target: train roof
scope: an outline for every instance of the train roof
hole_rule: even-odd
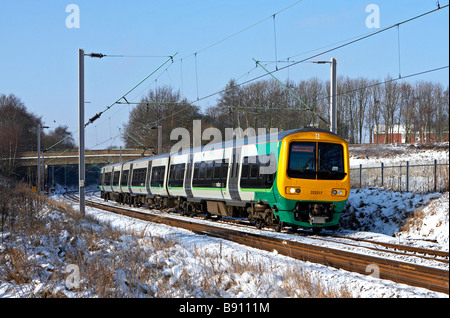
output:
[[[337,135],[328,130],[323,129],[319,128],[309,127],[304,127],[302,128],[277,132],[270,134],[259,136],[260,135],[248,137],[248,136],[240,139],[236,139],[225,141],[210,145],[208,144],[207,146],[213,149],[223,149],[237,146],[241,145],[245,145],[252,144],[260,142],[272,142],[279,141],[292,134],[303,132],[315,132],[328,133],[337,136]],[[108,165],[103,167],[104,168],[111,167],[127,163],[134,163],[138,162],[154,160],[168,157],[171,155],[180,155],[184,154],[180,151],[176,153],[166,153],[158,155],[151,156],[147,156],[137,159]],[[189,153],[194,153],[203,151],[205,145],[193,148],[189,148]]]

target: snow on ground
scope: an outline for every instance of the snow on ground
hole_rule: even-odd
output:
[[[444,196],[439,193],[423,194],[401,193],[376,187],[364,187],[360,189],[352,189],[347,204],[346,209],[341,218],[340,227],[340,231],[344,232],[351,231],[357,231],[382,234],[392,237],[402,238],[402,242],[409,238],[420,238],[432,241],[437,241],[439,248],[448,251],[448,212],[449,214],[448,204],[449,200],[447,192]],[[428,231],[421,230],[421,226],[418,226],[419,231],[405,233],[401,231],[402,227],[407,223],[408,218],[413,216],[418,209],[422,210],[425,218],[422,223],[428,224]]]
[[[150,269],[158,269],[160,279],[153,282],[144,281],[136,283],[139,288],[134,297],[229,297],[234,298],[315,297],[314,293],[294,296],[286,291],[286,282],[292,275],[286,276],[288,272],[301,273],[329,288],[344,289],[353,297],[376,298],[408,298],[412,297],[447,298],[448,295],[372,277],[370,271],[366,276],[317,264],[295,260],[275,252],[265,252],[223,240],[194,234],[185,230],[128,218],[88,207],[87,215],[103,222],[109,223],[111,227],[139,233],[139,239],[126,233],[113,241],[100,240],[97,244],[103,251],[105,257],[120,249],[132,250],[137,243],[144,249],[150,249],[149,240],[157,238],[177,241],[168,251],[152,250],[141,266]],[[374,187],[365,187],[360,189],[352,189],[338,234],[396,243],[413,245],[449,251],[449,193],[421,194],[401,193]],[[59,254],[83,252],[86,258],[101,251],[96,250],[82,251],[86,244],[68,228],[45,239],[41,238],[42,246],[29,249],[29,257],[37,260],[49,276],[36,277],[30,282],[21,284],[0,279],[0,297],[41,297],[46,280],[57,270],[67,269]],[[68,297],[97,297],[98,295],[87,292],[77,293],[66,279],[59,282],[53,282],[52,290]],[[263,275],[258,271],[231,272],[225,269],[233,267],[236,260],[243,260],[247,263],[271,269]],[[126,276],[128,268],[116,270],[114,274],[117,280],[121,281],[124,289],[129,287],[130,283]],[[448,149],[436,151],[430,150],[421,154],[427,157],[448,156]],[[60,219],[60,211],[47,211],[54,221]],[[212,283],[209,294],[198,286]],[[188,287],[184,283],[187,278],[197,283]],[[1,240],[0,253],[6,252],[6,245]],[[56,244],[57,252],[54,247],[44,245],[46,240]],[[296,240],[314,240],[310,237],[296,236]],[[293,236],[292,234],[272,232],[274,236],[284,235]],[[17,241],[17,246],[23,245],[26,237]],[[55,195],[54,200],[65,200],[59,195]],[[205,272],[209,272],[208,281],[205,281]],[[1,233],[3,238],[7,238],[9,233]],[[409,154],[409,159],[415,159],[414,154]],[[88,225],[94,231],[96,226]],[[397,155],[393,160],[399,160]]]
[[[401,237],[418,240],[423,239],[436,240],[443,250],[449,251],[449,192],[446,192],[443,196],[438,199],[434,200],[427,205],[418,209],[416,212],[417,217],[410,220],[408,229],[399,233],[398,236]]]
[[[364,187],[360,189],[352,189],[346,209],[348,213],[343,215],[342,220],[345,229],[365,231],[380,233],[400,238],[413,240],[424,239],[438,242],[440,249],[449,251],[449,199],[448,192],[443,195],[441,193],[419,194],[390,191],[375,187]],[[436,160],[440,163],[449,164],[449,142],[431,145],[423,144],[415,144],[411,145],[403,144],[355,145],[350,147],[350,167],[357,167],[361,164],[365,167],[379,167],[382,161],[387,166],[404,165],[408,160],[411,165],[430,164]],[[450,182],[447,169],[446,181],[447,187]],[[409,227],[400,233],[402,226]],[[417,216],[409,222],[406,221],[413,216]],[[413,173],[410,178],[415,179]]]
[[[98,213],[95,209],[89,209],[89,213],[93,213],[97,217],[114,225],[123,228],[136,227],[140,229],[146,226],[146,232],[153,236],[168,237],[178,237],[180,244],[172,259],[163,259],[159,262],[165,262],[164,272],[171,276],[171,281],[174,285],[181,270],[180,263],[192,273],[197,267],[199,260],[194,258],[185,258],[186,254],[191,255],[193,248],[202,250],[206,253],[217,253],[220,244],[221,253],[241,259],[245,259],[249,262],[265,264],[274,268],[274,276],[260,277],[254,277],[250,273],[242,275],[241,281],[245,288],[235,294],[231,293],[224,293],[221,297],[256,297],[286,297],[282,294],[277,294],[276,290],[272,292],[266,290],[267,286],[276,286],[281,283],[276,278],[282,276],[282,271],[290,267],[310,273],[316,279],[330,287],[337,287],[344,286],[350,291],[354,297],[373,297],[377,298],[384,297],[388,298],[395,297],[448,297],[448,295],[433,292],[428,290],[395,283],[387,280],[381,280],[368,276],[341,270],[314,263],[298,261],[274,252],[270,253],[247,247],[234,243],[204,236],[193,235],[190,231],[171,228],[163,225],[153,224],[116,216],[107,212]],[[177,292],[173,291],[176,297]]]
[[[353,168],[357,168],[361,164],[366,167],[379,167],[382,161],[386,166],[391,165],[405,164],[408,160],[411,165],[418,164],[430,164],[436,159],[440,163],[449,163],[449,142],[444,143],[439,143],[433,146],[417,144],[383,144],[361,145],[356,145],[350,146],[350,166]]]

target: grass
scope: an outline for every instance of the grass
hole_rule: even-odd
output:
[[[312,273],[302,269],[269,262],[265,263],[248,253],[244,259],[232,253],[224,253],[221,243],[215,248],[184,244],[177,236],[160,237],[151,235],[145,229],[135,232],[117,229],[88,216],[83,218],[79,212],[66,203],[35,195],[25,185],[0,185],[0,211],[2,215],[0,250],[0,285],[7,283],[8,288],[2,288],[3,293],[16,297],[153,297],[257,297],[262,294],[271,297],[300,297],[317,298],[352,297],[348,289],[337,286],[328,286],[316,279]],[[75,281],[80,284],[69,284]]]

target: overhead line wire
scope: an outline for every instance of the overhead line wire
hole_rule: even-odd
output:
[[[384,84],[390,82],[401,80],[412,77],[421,75],[432,72],[441,70],[447,68],[449,68],[449,66],[438,67],[440,68],[431,69],[411,74],[404,76],[401,78],[394,78],[386,81],[380,82],[363,87],[357,88],[357,89],[341,93],[336,95],[337,96],[345,95],[355,91],[364,89]],[[169,117],[182,112],[190,108],[191,105],[188,106],[175,112],[168,116],[159,119],[152,122],[152,124],[155,124]],[[205,99],[220,93],[226,91],[226,89],[224,89],[220,91],[201,98],[198,100],[188,103],[188,104],[197,102],[203,99]],[[330,97],[329,96],[315,100],[318,101],[323,99],[327,99]],[[285,109],[290,110],[290,107]],[[240,87],[240,84],[236,85]],[[304,109],[300,109],[298,110],[302,110]]]
[[[388,83],[394,82],[399,80],[403,80],[408,78],[417,76],[449,68],[449,65],[445,66],[439,67],[438,68],[430,69],[424,71],[418,72],[404,76],[399,77],[397,78],[393,78],[379,82],[362,87],[357,88],[352,90],[337,94],[336,95],[336,96],[340,96],[348,94],[356,91],[365,89]],[[330,96],[326,96],[326,97],[315,100],[316,101],[318,101],[322,99],[328,99],[329,97]]]
[[[184,59],[188,57],[194,56],[194,54],[202,52],[223,42],[238,35],[239,34],[244,32],[269,19],[274,17],[274,16],[283,12],[298,4],[304,0],[300,0],[279,11],[245,28],[226,37],[207,46],[193,53],[182,58],[180,59]]]
[[[450,7],[446,5],[444,6],[424,13],[419,15],[400,22],[393,25],[385,28],[362,36],[343,44],[316,54],[296,62],[291,62],[293,63],[288,65],[277,69],[272,72],[273,73],[280,71],[319,56],[341,48],[360,41],[390,29],[397,26],[414,20],[442,9]],[[236,86],[241,86],[262,78],[270,74],[266,73],[245,81],[241,83],[236,84]],[[226,91],[226,88],[221,90],[210,94],[200,98],[195,101],[196,102],[203,100]],[[294,57],[299,55],[294,55]]]
[[[258,65],[262,68],[273,78],[284,88],[295,98],[299,101],[309,110],[314,114],[326,124],[328,125],[329,123],[321,116],[312,109],[296,94],[289,88],[284,84],[276,77],[257,61],[254,59],[253,59],[256,63]]]
[[[170,61],[174,62],[173,61],[173,57],[178,54],[178,52],[173,55],[174,56],[169,56],[169,58],[152,72],[132,88],[113,103],[102,111],[96,114],[96,115],[89,119],[88,123],[85,124],[85,127],[90,124],[94,122],[97,119],[105,112],[115,105],[116,104],[122,99],[123,99],[128,103],[126,96],[140,85],[161,68],[167,63]]]
[[[130,58],[164,58],[169,58],[172,56],[162,55],[126,55],[106,55],[102,54],[102,57],[113,57]]]
[[[360,41],[378,34],[393,28],[412,21],[422,17],[440,10],[449,7],[449,5],[445,5],[445,6],[432,10],[416,16],[400,22],[387,27],[377,31],[375,31],[369,34],[335,47],[320,53],[314,55],[308,58],[304,59],[300,61],[294,62],[291,65],[285,66],[281,68],[276,70],[277,71],[285,69],[285,68],[293,66],[308,60],[319,56],[333,51],[349,45]]]
[[[351,41],[314,55],[302,60],[296,62],[292,62],[286,66],[279,68],[272,72],[272,73],[283,70],[316,57],[333,51],[368,38],[393,28],[435,12],[441,9],[448,8],[449,4],[432,10],[395,24],[377,31],[366,34]],[[196,57],[197,53],[204,51],[229,39],[261,23],[290,8],[304,0],[300,0],[282,10],[246,28],[208,46],[176,61],[181,61],[186,58],[192,56]],[[403,77],[403,78],[389,80],[394,81],[411,77],[443,69],[449,67],[447,66],[411,74]],[[190,102],[189,104],[195,103],[226,91],[226,88],[214,93],[199,98],[197,91],[197,100]],[[269,72],[269,74],[264,74],[235,85],[237,86],[241,86],[269,75],[274,75]],[[180,113],[190,108],[191,105],[188,106],[170,115],[171,116]],[[368,86],[367,88],[389,82],[389,81],[386,81]],[[162,118],[152,122],[155,124],[166,118]],[[298,54],[287,58],[288,59],[298,56],[302,54]],[[340,93],[339,95],[347,94],[350,92]],[[321,118],[326,124],[327,122],[322,118]],[[364,89],[363,87],[358,89]],[[250,70],[247,74],[251,72]]]
[[[292,4],[265,18],[245,28],[226,37],[207,46],[191,54],[174,61],[174,62],[181,61],[182,64],[183,59],[194,56],[195,57],[196,79],[197,100],[190,103],[194,103],[203,99],[208,98],[206,97],[200,98],[198,92],[198,81],[197,58],[197,54],[217,45],[239,34],[244,32],[265,21],[271,18],[274,19],[276,15],[281,13],[304,1],[300,0]],[[189,106],[177,112],[176,113],[181,112],[189,108]],[[275,24],[274,26],[274,33],[275,31]],[[216,95],[215,93],[210,96]],[[158,119],[155,123],[159,121]]]
[[[373,36],[393,28],[409,22],[450,6],[446,5],[430,11],[429,11],[411,18],[374,32],[368,34],[351,41],[314,55],[302,60],[298,61],[275,70],[272,73],[280,71],[319,56],[333,51]],[[304,0],[300,0],[291,5],[268,17],[239,31],[196,52],[180,59],[181,60],[187,57],[194,56],[198,53],[204,51],[229,39],[259,24],[292,7],[303,1]],[[448,66],[408,75],[402,78],[406,78],[419,75],[430,72],[439,70],[444,68],[448,68]],[[226,88],[219,91],[208,95],[207,95],[190,103],[194,103],[226,91]],[[264,77],[269,74],[264,74],[238,84],[237,85],[238,87]],[[150,76],[154,73],[154,72],[120,98],[116,102],[105,109],[102,113],[110,108],[138,86]],[[189,108],[189,106],[175,113],[175,114],[183,111]],[[58,144],[70,136],[70,135],[56,143]],[[169,57],[172,61],[175,55]],[[96,119],[101,116],[96,117],[98,114],[92,118]],[[287,58],[288,59],[299,55],[295,55]],[[163,119],[161,119],[154,122],[156,123]],[[47,150],[55,146],[56,144],[47,149]],[[90,123],[89,121],[86,126]],[[394,80],[401,79],[399,78]]]
[[[85,125],[85,127],[92,123],[99,118],[102,114],[108,110],[116,104],[122,99],[123,99],[128,103],[129,103],[126,98],[126,96],[139,86],[151,76],[155,73],[166,64],[170,61],[174,62],[173,61],[173,59],[178,53],[177,51],[174,55],[170,56],[168,56],[168,58],[165,62],[160,65],[153,71],[147,76],[137,84],[134,86],[118,99],[115,102],[108,106],[102,111],[98,113],[91,118],[89,120]],[[45,149],[44,152],[49,150],[51,149],[71,136],[78,131],[78,129],[73,132],[60,140],[51,146]],[[108,57],[108,55],[104,55],[100,53],[101,57],[97,56],[101,58],[104,57]]]

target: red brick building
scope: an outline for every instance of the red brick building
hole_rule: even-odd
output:
[[[378,135],[376,129],[373,135],[373,143],[386,143],[386,138],[388,143],[406,143],[406,132],[403,125],[395,125],[393,131],[386,134],[384,130],[384,126],[379,128]],[[449,132],[444,132],[441,141],[435,133],[426,133],[422,132],[422,133],[417,132],[415,137],[413,133],[410,133],[409,142],[434,142],[439,141],[443,142],[445,141],[449,141]]]

